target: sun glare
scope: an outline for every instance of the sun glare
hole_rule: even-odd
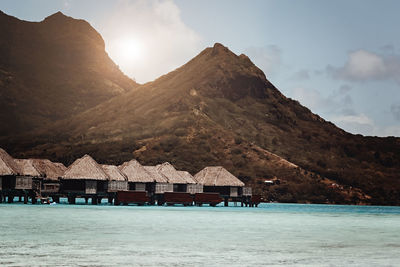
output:
[[[124,38],[119,40],[118,40],[116,48],[117,48],[116,54],[117,53],[118,54],[118,58],[123,59],[123,61],[137,61],[142,59],[144,55],[144,48],[143,44],[139,41],[133,38]]]

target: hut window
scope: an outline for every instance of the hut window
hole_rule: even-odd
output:
[[[16,182],[15,189],[32,189],[32,177],[16,177]]]
[[[252,196],[252,188],[250,187],[243,187],[243,196]]]
[[[145,191],[145,187],[146,187],[145,183],[136,183],[135,186],[135,191]]]
[[[157,194],[161,194],[167,192],[173,192],[173,184],[162,183],[158,183],[156,184],[155,193]]]
[[[96,194],[97,192],[97,181],[92,181],[88,180],[90,181],[85,181],[85,193],[88,194]]]
[[[233,197],[237,197],[238,195],[238,188],[236,187],[230,187],[230,196]]]
[[[199,184],[188,184],[187,192],[191,193],[189,194],[203,193],[203,185]]]

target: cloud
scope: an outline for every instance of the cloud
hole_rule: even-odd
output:
[[[311,88],[297,87],[291,90],[291,97],[292,97],[315,112],[324,112],[346,114],[353,114],[351,107],[353,103],[352,97],[347,93],[351,91],[351,87],[347,85],[341,85],[338,90],[333,90],[328,96],[324,96],[317,90]]]
[[[110,10],[110,16],[106,18],[100,28],[106,43],[106,49],[111,57],[127,75],[134,78],[139,82],[145,82],[150,81],[181,66],[201,51],[202,47],[201,42],[201,38],[195,31],[190,28],[182,21],[179,8],[174,2],[169,0],[157,1],[125,1],[118,2],[113,10]],[[127,45],[135,46],[136,51],[131,51],[129,54],[124,51]]]
[[[392,114],[397,121],[400,121],[400,103],[398,104],[392,104],[390,110]]]
[[[282,65],[282,51],[278,46],[274,45],[268,45],[261,47],[250,47],[246,49],[244,53],[251,58],[254,63],[261,69],[262,69],[267,77],[273,76]]]
[[[334,67],[330,65],[327,66],[326,70],[333,78],[356,82],[360,82],[376,80],[393,80],[400,84],[400,55],[392,53],[384,53],[380,54],[367,51],[362,49],[349,53],[347,61],[342,67]],[[386,51],[390,50],[390,46],[386,46]]]
[[[304,70],[304,69],[299,71],[295,73],[294,73],[290,79],[296,81],[301,81],[308,80],[310,79],[310,75],[308,70]]]
[[[338,127],[342,128],[351,133],[355,134],[359,134],[385,137],[388,136],[400,136],[400,126],[395,125],[383,126],[379,126],[370,118],[366,115],[362,113],[358,114],[337,116],[331,117],[330,120],[335,123]]]

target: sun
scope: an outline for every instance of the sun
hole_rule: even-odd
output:
[[[134,38],[128,38],[122,38],[118,40],[117,39],[115,53],[116,53],[118,54],[118,58],[121,59],[126,62],[133,61],[138,61],[142,59],[143,59],[145,50],[143,44],[138,40]]]

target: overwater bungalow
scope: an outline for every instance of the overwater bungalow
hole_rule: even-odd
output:
[[[146,171],[152,176],[155,182],[154,194],[163,194],[166,192],[173,192],[173,184],[169,183],[167,177],[158,171],[157,166],[143,166]]]
[[[88,155],[86,155],[77,160],[69,166],[60,179],[61,187],[61,192],[68,195],[69,203],[75,204],[75,197],[84,197],[86,201],[90,196],[92,199],[92,204],[97,204],[98,200],[107,195],[107,190],[108,180],[110,179],[103,169],[93,158]]]
[[[157,165],[157,170],[167,178],[168,183],[173,184],[173,192],[188,192],[188,185],[192,184],[196,184],[196,181],[190,177],[184,176],[181,175],[174,167],[174,166],[167,162],[165,162],[165,163]]]
[[[194,178],[189,172],[185,171],[177,171],[183,179],[184,178],[187,182],[187,192],[193,195],[197,193],[203,193],[203,185],[196,182],[196,181]]]
[[[19,167],[12,157],[4,150],[0,148],[0,202],[4,201],[6,196],[10,196],[10,195],[15,188],[16,180],[16,178],[20,173]],[[8,202],[12,202],[13,198],[14,197],[8,197]]]
[[[18,167],[20,174],[16,176],[15,185],[15,190],[20,199],[23,195],[26,204],[29,195],[32,199],[32,203],[35,203],[37,198],[41,196],[41,186],[43,178],[38,170],[34,167],[32,159],[14,159]]]
[[[227,205],[229,199],[236,201],[238,197],[241,197],[243,191],[244,183],[224,168],[221,166],[215,166],[211,167],[206,167],[196,174],[194,178],[198,183],[203,184],[204,188],[203,187],[204,192],[219,193],[223,197],[225,201],[225,205]]]
[[[43,179],[41,187],[41,196],[47,196],[52,195],[54,201],[58,202],[60,196],[58,195],[60,188],[60,184],[59,179],[64,173],[67,168],[61,163],[55,163],[47,159],[31,159],[33,165],[40,174]]]
[[[107,192],[111,193],[112,192],[123,191],[127,191],[128,189],[128,181],[126,176],[117,166],[113,165],[101,165],[102,168],[109,178],[107,189]]]
[[[119,168],[123,174],[124,173],[127,178],[128,182],[128,187],[130,191],[146,191],[150,193],[154,191],[153,187],[155,181],[152,175],[148,173],[142,165],[137,161],[133,159],[127,162],[124,162],[121,166],[120,164]]]

